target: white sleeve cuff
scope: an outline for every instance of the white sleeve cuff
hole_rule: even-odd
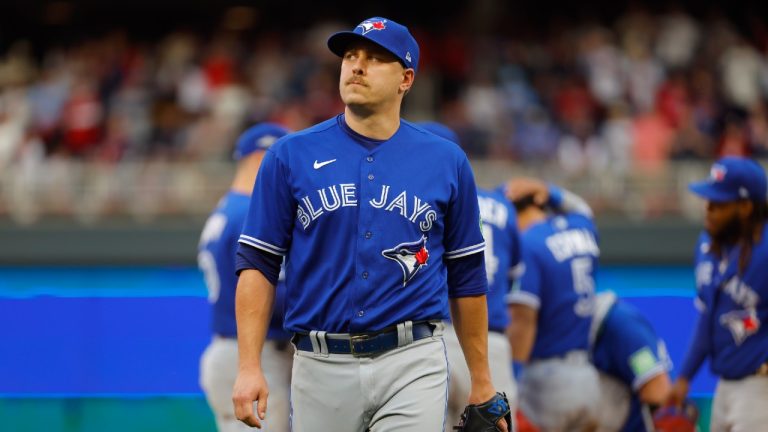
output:
[[[537,311],[540,307],[540,299],[538,296],[528,292],[522,291],[517,291],[510,293],[507,297],[507,304],[520,304],[531,307]]]

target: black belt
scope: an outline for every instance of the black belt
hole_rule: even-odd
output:
[[[325,340],[327,347],[328,353],[335,354],[352,354],[356,356],[369,356],[396,348],[399,346],[397,329],[373,333],[349,334],[341,334],[326,335]],[[422,323],[414,323],[412,329],[413,341],[433,336],[435,325],[424,322]],[[314,351],[311,338],[308,334],[302,334],[296,333],[293,337],[292,341],[298,350],[313,352]]]

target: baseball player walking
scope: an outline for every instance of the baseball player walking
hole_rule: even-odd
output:
[[[695,256],[695,271],[698,294],[696,300],[700,315],[690,347],[673,390],[671,402],[679,403],[687,396],[689,384],[705,359],[709,359],[712,372],[720,378],[714,397],[710,427],[712,431],[749,431],[764,430],[768,424],[768,330],[764,323],[768,322],[768,274],[765,269],[768,258],[768,241],[766,237],[766,222],[768,218],[768,206],[766,202],[766,173],[757,162],[746,158],[726,157],[714,162],[708,179],[689,185],[692,192],[707,200],[704,232],[700,235]]]
[[[597,295],[595,312],[592,323],[590,337],[593,363],[600,373],[600,383],[601,393],[598,432],[645,432],[654,430],[651,414],[653,408],[661,406],[666,402],[671,390],[671,384],[668,372],[672,367],[664,341],[660,339],[647,319],[633,306],[617,297],[615,293],[607,291]]]
[[[214,414],[219,432],[229,432],[251,430],[235,418],[231,397],[238,367],[237,333],[235,315],[235,290],[237,282],[235,271],[235,262],[237,243],[247,213],[254,182],[265,150],[289,131],[277,124],[263,123],[249,128],[238,138],[234,156],[238,163],[236,173],[230,189],[207,220],[200,238],[198,256],[198,264],[204,275],[211,304],[213,339],[202,356],[200,383]],[[286,432],[288,428],[289,406],[288,396],[292,353],[286,348],[291,335],[283,330],[282,307],[276,306],[269,329],[263,352],[264,373],[269,377],[273,391],[271,396],[273,414],[269,423],[268,431]],[[285,295],[282,281],[276,290],[280,299]],[[276,305],[281,305],[283,301],[276,301]]]
[[[517,211],[524,268],[519,287],[510,294],[511,314],[510,336],[514,360],[525,364],[519,379],[519,405],[526,417],[543,431],[577,431],[592,430],[596,426],[597,406],[600,396],[597,372],[590,363],[588,354],[589,330],[594,307],[594,273],[597,268],[599,252],[591,210],[585,202],[576,196],[534,179],[514,179],[507,184],[506,196],[512,201]],[[557,215],[548,213],[549,209],[557,211]]]
[[[502,192],[478,189],[477,196],[482,224],[482,231],[485,242],[484,258],[489,288],[487,296],[488,310],[488,356],[492,381],[495,388],[508,396],[511,411],[515,413],[517,390],[511,368],[512,356],[510,344],[505,332],[509,324],[509,314],[505,298],[510,292],[511,283],[520,261],[519,238],[515,211]],[[444,337],[450,366],[450,383],[448,417],[445,431],[452,431],[462,412],[470,391],[470,374],[462,354],[461,347],[452,325],[448,321]],[[418,123],[424,129],[458,144],[459,140],[457,134],[445,125],[435,122]]]
[[[445,418],[448,368],[442,336],[444,312],[450,299],[452,315],[473,378],[469,403],[482,403],[495,398],[487,360],[487,285],[475,184],[468,160],[458,146],[399,118],[402,99],[414,83],[420,49],[407,28],[389,19],[377,17],[362,21],[354,30],[333,34],[327,42],[331,51],[341,57],[340,93],[346,109],[341,115],[281,139],[267,151],[254,188],[249,212],[239,243],[237,268],[240,273],[236,299],[240,367],[233,394],[236,416],[248,425],[260,427],[268,412],[268,389],[261,354],[282,255],[286,257],[286,283],[285,328],[294,333],[295,352],[291,385],[292,431],[377,432],[442,431]]]

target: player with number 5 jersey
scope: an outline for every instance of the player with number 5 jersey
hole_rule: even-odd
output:
[[[519,406],[526,417],[543,431],[587,431],[595,427],[599,392],[598,376],[588,357],[589,333],[594,306],[594,274],[597,269],[599,253],[596,230],[589,206],[577,196],[534,179],[522,178],[510,181],[507,185],[506,194],[517,210],[519,228],[521,232],[521,248],[524,266],[518,289],[513,290],[509,297],[512,313],[510,335],[514,360],[524,364],[519,383]]]

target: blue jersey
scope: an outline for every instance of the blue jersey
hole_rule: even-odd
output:
[[[521,248],[524,267],[519,286],[508,298],[511,303],[524,304],[538,310],[536,339],[531,353],[531,360],[563,355],[572,350],[587,350],[590,324],[594,306],[594,274],[597,269],[599,252],[595,227],[591,219],[580,214],[571,213],[564,215],[553,216],[531,226],[521,234]]]
[[[510,290],[511,271],[520,263],[520,248],[515,209],[511,205],[504,195],[496,191],[487,191],[480,189],[478,193],[478,200],[482,222],[483,235],[486,245],[484,258],[489,288],[489,292],[487,296],[489,329],[493,331],[504,332],[509,322],[508,310],[505,300]]]
[[[625,383],[632,391],[632,396],[629,414],[622,431],[627,432],[640,432],[645,431],[641,408],[641,402],[637,396],[639,389],[652,378],[670,370],[672,366],[664,342],[657,335],[651,324],[642,316],[638,310],[629,304],[619,300],[613,305],[601,323],[595,324],[600,327],[593,348],[592,356],[595,367]]]
[[[404,120],[395,134],[386,141],[371,140],[352,131],[341,115],[308,129],[282,138],[267,151],[258,175],[247,219],[239,242],[278,255],[286,255],[286,329],[296,332],[318,330],[347,333],[376,331],[401,322],[445,318],[448,297],[486,294],[487,283],[448,287],[445,261],[483,252],[485,246],[481,232],[474,179],[467,157],[456,144],[434,135]]]
[[[247,213],[250,200],[248,195],[230,190],[219,202],[217,207],[208,219],[202,232],[198,248],[198,264],[204,275],[210,301],[212,305],[212,331],[222,337],[236,337],[237,333],[235,315],[235,294],[237,282],[235,271],[235,258],[237,243]],[[288,339],[290,335],[283,328],[282,312],[284,295],[284,287],[278,284],[271,322],[268,332],[268,339]]]
[[[768,224],[764,227],[760,242],[753,247],[750,262],[742,275],[738,275],[738,262],[741,248],[736,246],[725,249],[725,259],[721,259],[713,254],[710,249],[711,239],[705,232],[701,235],[697,246],[695,271],[698,294],[697,303],[702,311],[706,336],[705,346],[709,357],[712,371],[717,375],[727,379],[740,379],[755,372],[761,364],[768,360],[768,331],[765,326],[768,321],[768,273],[765,269],[765,265],[768,261]]]

